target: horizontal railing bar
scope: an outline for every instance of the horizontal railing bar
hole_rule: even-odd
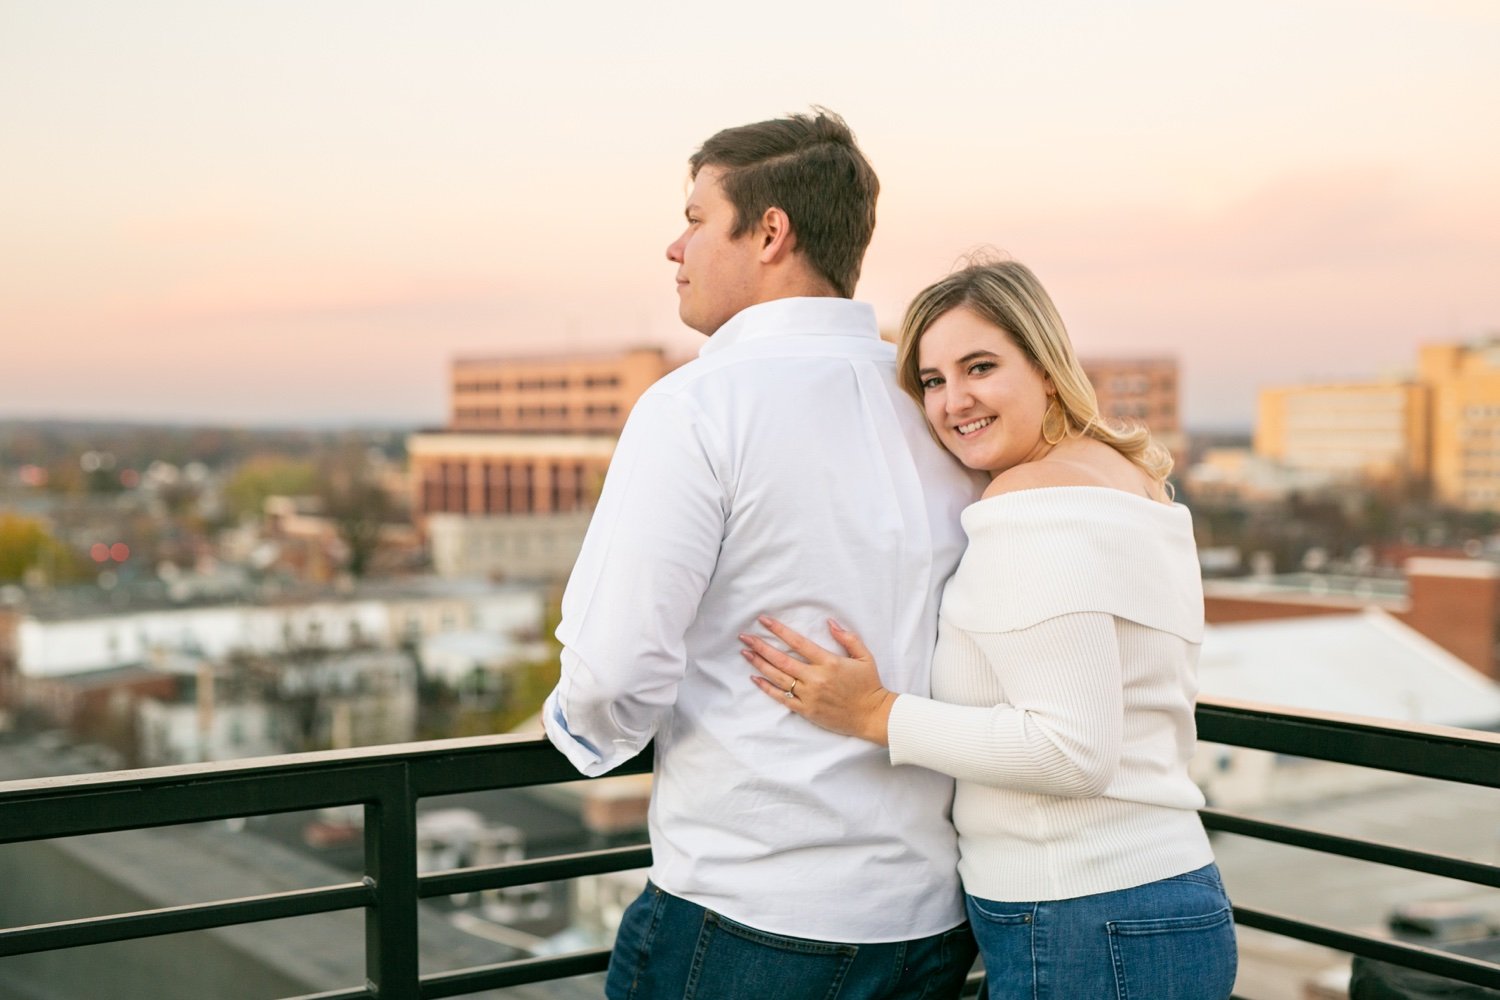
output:
[[[375,995],[362,988],[338,990],[301,995],[295,997],[283,998],[283,1000],[375,1000]]]
[[[595,949],[556,956],[530,958],[422,976],[420,996],[423,1000],[463,996],[484,990],[509,988],[536,982],[548,981],[601,972],[608,968],[610,949]]]
[[[1205,741],[1489,787],[1500,787],[1500,734],[1458,728],[1297,709],[1256,703],[1200,697],[1196,713],[1198,739]]]
[[[87,787],[67,796],[49,794],[43,797],[0,796],[0,844],[168,826],[357,803],[376,797],[382,771],[400,764],[357,766],[270,778],[246,778],[233,775],[168,784],[157,783]]]
[[[1500,887],[1500,866],[1477,862],[1449,855],[1413,850],[1377,841],[1350,838],[1292,825],[1259,820],[1245,816],[1213,809],[1201,809],[1200,814],[1205,828],[1426,873],[1492,887]]]
[[[375,896],[371,885],[360,882],[227,900],[25,926],[0,931],[0,957],[34,953],[272,920],[364,907],[371,904]]]
[[[1250,907],[1236,905],[1234,909],[1235,923],[1240,926],[1253,928],[1420,971],[1450,978],[1473,985],[1500,988],[1500,965],[1482,961],[1413,944],[1351,932]]]
[[[341,758],[337,765],[310,761],[304,770],[279,767],[253,774],[242,768],[181,774],[177,768],[116,772],[110,781],[83,781],[78,788],[66,789],[51,782],[9,782],[0,787],[0,844],[163,826],[359,803],[375,799],[385,784],[384,770],[406,765],[381,753],[359,764]],[[428,795],[585,779],[544,739],[488,746],[483,757],[476,748],[468,747],[456,758],[428,758],[424,778]],[[626,774],[649,770],[651,763],[649,753],[621,766]],[[174,777],[162,777],[156,770],[173,771]]]
[[[419,877],[419,899],[545,882],[648,867],[651,863],[650,847],[621,847],[490,866],[479,866],[427,874]]]
[[[486,754],[470,749],[450,755],[427,754],[410,762],[411,782],[417,796],[422,797],[567,783],[586,780],[569,761],[541,735],[506,747],[498,760],[493,748]],[[637,755],[609,772],[608,777],[652,772],[654,747],[649,745]]]
[[[349,767],[401,762],[422,778],[414,783],[422,796],[582,780],[587,780],[542,736],[504,735],[450,739],[293,754],[120,771],[62,775],[0,782],[0,803],[17,800],[39,800],[51,797],[72,798],[90,791],[137,791],[162,786],[187,785],[236,778],[298,778],[312,774],[347,771]],[[650,747],[612,771],[611,775],[649,772],[653,764]],[[496,773],[497,757],[507,769],[520,770],[522,775]]]

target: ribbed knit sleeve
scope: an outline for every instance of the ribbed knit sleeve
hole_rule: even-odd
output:
[[[1119,765],[1122,733],[1122,680],[1113,616],[1097,612],[1062,615],[1005,638],[960,632],[943,644],[945,655],[955,658],[953,676],[979,678],[974,690],[945,690],[963,705],[904,695],[895,702],[888,725],[892,764],[914,764],[980,784],[1066,797],[1095,796],[1108,787]],[[989,661],[999,654],[1016,668],[1006,674],[1006,703],[970,706],[984,698]]]

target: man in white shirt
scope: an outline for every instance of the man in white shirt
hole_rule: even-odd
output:
[[[894,383],[894,349],[880,340],[872,308],[850,300],[874,226],[878,181],[841,118],[821,110],[721,131],[692,156],[686,230],[666,250],[676,266],[681,319],[709,337],[698,359],[663,378],[638,401],[627,422],[561,608],[562,678],[542,711],[548,737],[586,775],[606,773],[655,739],[655,776],[649,823],[654,862],[647,889],[624,915],[605,988],[610,1000],[900,1000],[957,996],[974,955],[957,878],[950,779],[924,769],[892,766],[884,748],[822,731],[765,698],[751,682],[738,639],[764,612],[819,636],[833,617],[864,637],[892,690],[927,695],[940,591],[963,550],[959,511],[978,496],[979,483],[931,440],[920,414]]]

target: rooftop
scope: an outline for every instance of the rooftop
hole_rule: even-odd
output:
[[[1500,687],[1441,647],[1381,609],[1371,608],[1353,613],[1206,626],[1199,668],[1200,691],[1205,695],[1285,705],[1305,709],[1344,712],[1383,719],[1500,730]]]

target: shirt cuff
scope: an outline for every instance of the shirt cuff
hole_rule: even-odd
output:
[[[544,730],[549,740],[573,765],[582,774],[589,777],[599,776],[611,770],[619,762],[606,762],[598,750],[587,741],[573,734],[569,729],[559,706],[555,691],[544,704],[541,715]]]

